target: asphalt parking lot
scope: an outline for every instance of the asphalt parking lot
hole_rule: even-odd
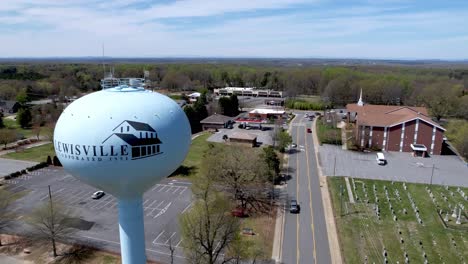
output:
[[[409,153],[401,152],[383,152],[389,164],[382,166],[378,165],[375,158],[376,153],[369,153],[355,152],[341,149],[341,146],[325,145],[319,146],[319,161],[325,175],[334,175],[333,171],[336,157],[335,175],[340,176],[346,176],[360,178],[387,180],[420,183],[430,183],[432,174],[432,184],[468,187],[468,166],[456,156],[444,156],[434,155],[429,158],[414,157]],[[434,174],[431,173],[434,165]]]
[[[35,162],[23,161],[18,160],[6,159],[0,158],[0,177],[10,174],[14,172],[22,170],[35,165],[39,163]]]
[[[95,245],[100,248],[116,252],[120,251],[117,201],[112,195],[108,194],[94,201],[91,196],[96,189],[81,182],[65,172],[62,168],[54,167],[48,167],[8,181],[7,188],[14,193],[26,191],[26,195],[15,202],[13,210],[22,215],[26,215],[42,203],[48,202],[48,186],[51,186],[52,196],[69,210],[74,218],[78,218],[84,223],[76,235],[76,239],[87,244]],[[191,205],[191,191],[189,182],[179,180],[165,179],[148,190],[143,197],[143,202],[145,226],[145,239],[148,259],[161,261],[165,263],[169,262],[169,244],[175,245],[175,263],[185,263],[181,246],[182,242],[178,230],[178,215],[188,210]]]

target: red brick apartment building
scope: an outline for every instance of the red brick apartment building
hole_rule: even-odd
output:
[[[440,155],[442,149],[444,128],[432,120],[428,116],[426,108],[422,107],[395,106],[363,104],[361,98],[357,104],[349,104],[346,106],[348,113],[348,122],[355,122],[355,137],[359,145],[366,148],[377,147],[387,151],[412,152],[417,155],[425,156],[427,154],[436,155]]]

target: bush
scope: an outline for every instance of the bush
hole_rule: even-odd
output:
[[[62,165],[56,155],[55,157],[54,155],[53,160],[53,165],[56,166],[62,166]]]
[[[50,156],[48,156],[46,162],[48,165],[52,165],[52,160]]]

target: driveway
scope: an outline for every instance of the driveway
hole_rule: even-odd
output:
[[[434,155],[428,158],[413,157],[410,153],[400,152],[383,152],[389,164],[380,167],[375,160],[376,153],[369,153],[355,152],[346,150],[342,150],[341,146],[325,145],[319,146],[319,160],[323,168],[324,175],[350,176],[349,177],[398,181],[420,183],[430,183],[432,178],[432,184],[468,187],[468,166],[456,156],[444,156]],[[335,174],[334,169],[335,157],[336,161]],[[434,167],[434,173],[432,173]]]

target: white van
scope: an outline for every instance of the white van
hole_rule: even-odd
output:
[[[387,162],[385,158],[383,153],[382,152],[378,152],[376,155],[376,159],[378,164],[381,165],[386,165]]]

